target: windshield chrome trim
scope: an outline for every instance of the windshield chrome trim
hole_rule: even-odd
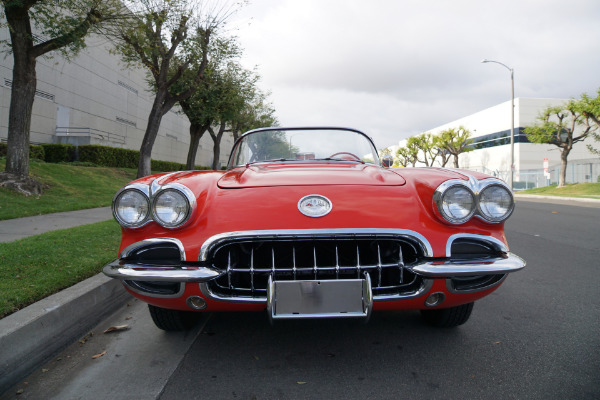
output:
[[[312,130],[326,130],[349,131],[357,133],[363,136],[368,140],[372,147],[372,153],[377,159],[373,161],[373,165],[382,166],[378,151],[372,138],[363,132],[353,128],[330,126],[311,126],[307,127],[269,127],[254,129],[243,133],[234,143],[227,164],[227,171],[244,165],[246,164],[235,165],[237,166],[232,165],[233,156],[239,142],[248,135],[262,131],[266,132],[271,131],[299,131],[303,130],[307,131]]]

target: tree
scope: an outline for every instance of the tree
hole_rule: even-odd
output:
[[[199,143],[204,134],[215,121],[218,115],[219,97],[221,93],[220,88],[217,84],[219,71],[222,69],[220,65],[231,59],[239,56],[241,52],[234,38],[215,38],[209,48],[209,61],[201,83],[190,97],[179,101],[182,110],[190,122],[190,143],[185,167],[190,170],[194,168]],[[170,87],[170,91],[175,94],[183,91],[191,85],[195,78],[195,68],[190,68],[182,74],[181,78]]]
[[[9,113],[6,173],[24,180],[29,176],[29,150],[31,115],[37,85],[36,64],[37,58],[57,51],[67,58],[76,54],[85,46],[85,37],[92,32],[99,32],[102,27],[126,17],[127,12],[118,1],[108,0],[67,0],[63,1],[21,0],[2,0],[3,11],[10,34],[10,42],[3,43],[7,52],[12,52],[14,62],[13,69],[11,99]]]
[[[600,89],[598,89],[596,97],[593,98],[584,93],[579,100],[574,100],[574,110],[587,119],[592,121],[595,125],[595,130],[590,131],[590,135],[595,139],[593,140],[600,142]],[[597,155],[600,155],[600,149],[597,149],[588,143],[587,147],[590,152]]]
[[[451,154],[445,149],[441,147],[441,136],[436,134],[433,138],[434,142],[434,147],[437,151],[436,156],[440,156],[440,163],[441,167],[445,167],[447,164],[450,158]]]
[[[405,147],[401,147],[397,150],[396,154],[398,158],[399,164],[404,167],[407,167],[409,163],[412,164],[412,167],[415,167],[418,157],[419,149],[416,145],[416,141],[410,141],[410,137]]]
[[[263,92],[255,86],[259,78],[256,74],[256,80],[250,85],[246,85],[241,92],[244,97],[244,105],[236,114],[232,123],[232,133],[235,141],[242,133],[250,130],[265,127],[272,127],[278,125],[278,121],[275,115],[275,110],[271,104],[267,101],[268,93]]]
[[[434,136],[430,133],[425,133],[409,138],[407,144],[408,148],[413,146],[418,149],[417,156],[417,161],[423,163],[428,167],[432,166],[439,153],[439,151],[436,145],[436,140]],[[423,154],[423,158],[419,158],[419,154]]]
[[[588,119],[581,113],[575,100],[571,100],[562,106],[547,107],[537,118],[539,122],[532,126],[525,127],[525,132],[528,138],[532,143],[551,144],[556,146],[560,149],[561,157],[561,167],[558,187],[564,187],[566,180],[566,173],[568,156],[575,143],[582,141],[588,136],[592,129]],[[583,128],[577,134],[576,131],[579,127]]]
[[[445,153],[447,156],[452,155],[454,163],[454,168],[459,168],[459,154],[474,150],[470,145],[472,141],[470,138],[470,131],[462,126],[457,127],[459,128],[450,128],[440,132],[438,135],[437,146],[441,152]]]
[[[152,86],[155,88],[155,98],[149,115],[146,129],[140,150],[137,177],[150,175],[151,153],[163,116],[177,103],[189,98],[198,87],[203,79],[208,60],[209,45],[218,28],[222,27],[232,11],[224,8],[205,10],[198,1],[188,0],[141,0],[127,3],[137,14],[133,22],[116,32],[118,38],[117,49],[122,55],[122,59],[129,65],[139,65],[146,69]],[[187,87],[181,91],[170,90],[182,77],[184,73],[193,68],[193,78]]]

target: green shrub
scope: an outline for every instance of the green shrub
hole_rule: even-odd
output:
[[[43,149],[45,154],[44,159],[47,162],[51,163],[70,162],[75,160],[75,153],[76,149],[74,145],[68,144],[42,144]]]
[[[45,150],[43,146],[39,145],[30,145],[30,158],[44,161],[45,159]]]
[[[92,163],[101,166],[123,168],[137,168],[139,155],[139,151],[111,147],[98,145],[83,145],[79,147],[79,161]]]
[[[39,145],[30,145],[30,153],[29,157],[33,159],[44,160],[45,160],[45,152],[43,147]],[[7,143],[0,142],[0,157],[6,157],[7,155]]]
[[[125,168],[138,169],[139,151],[99,145],[84,145],[76,146],[69,144],[43,144],[39,146],[33,145],[30,146],[30,158],[42,160],[51,163],[71,163],[75,162],[80,165],[110,167],[111,168]],[[151,160],[151,166],[152,172],[168,172],[186,170],[185,164],[173,162],[157,160]],[[0,157],[6,157],[6,143],[0,143]],[[199,166],[195,166],[195,170],[209,170],[211,167]]]

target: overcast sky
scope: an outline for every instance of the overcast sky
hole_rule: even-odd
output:
[[[515,69],[515,97],[565,98],[576,97],[585,92],[593,94],[600,86],[600,0],[592,0],[383,0],[252,0],[229,23],[244,48],[243,64],[249,67],[256,65],[262,77],[261,87],[272,92],[271,99],[281,126],[333,125],[357,128],[371,135],[379,149],[396,143],[402,139],[431,129],[510,99],[510,72],[499,64],[481,64],[483,58],[499,61]]]

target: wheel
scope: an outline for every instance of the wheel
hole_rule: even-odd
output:
[[[464,324],[469,318],[473,309],[474,303],[470,303],[450,308],[440,309],[429,309],[421,310],[421,313],[424,320],[431,325],[436,327],[449,328],[458,326]]]
[[[195,325],[199,318],[198,314],[194,312],[189,312],[162,308],[151,305],[148,305],[151,317],[156,326],[160,329],[167,331],[182,331],[191,329]]]

